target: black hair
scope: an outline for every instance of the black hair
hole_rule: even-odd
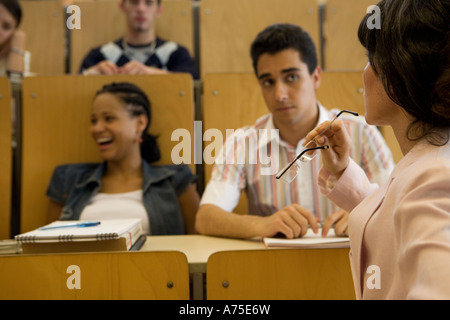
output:
[[[306,64],[307,64],[309,73],[312,74],[316,68],[318,64],[316,49],[314,42],[308,32],[296,25],[292,24],[272,24],[259,33],[251,45],[250,53],[252,60],[254,72],[257,74],[257,64],[261,55],[267,53],[272,55],[286,49],[293,49],[299,52],[301,60]]]
[[[147,116],[148,120],[146,127],[142,134],[142,142],[140,148],[142,158],[150,163],[160,160],[161,156],[159,148],[156,141],[157,137],[149,134],[148,131],[151,121],[151,103],[147,96],[140,88],[133,84],[125,82],[121,82],[119,83],[113,83],[105,85],[96,94],[96,96],[103,93],[110,93],[115,95],[122,101],[126,103],[126,107],[130,114],[135,117],[144,114]]]
[[[374,13],[368,13],[361,22],[358,31],[358,36],[361,43],[367,50],[370,64],[382,81],[386,92],[392,101],[399,105],[415,119],[408,128],[407,137],[414,142],[425,137],[429,143],[436,145],[445,145],[449,140],[448,129],[450,125],[450,19],[450,0],[383,0],[377,5],[380,10],[381,18],[380,29],[368,27],[368,21]]]
[[[0,0],[0,4],[2,4],[14,18],[16,21],[16,29],[20,24],[22,16],[22,10],[18,0]]]

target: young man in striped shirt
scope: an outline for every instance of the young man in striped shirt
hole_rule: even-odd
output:
[[[316,90],[320,86],[321,70],[317,63],[317,58],[315,46],[309,34],[299,27],[291,24],[276,24],[268,27],[257,36],[251,47],[253,65],[269,114],[258,119],[252,128],[244,128],[245,134],[239,131],[227,139],[224,152],[216,159],[211,178],[202,197],[201,204],[196,220],[196,229],[203,234],[238,238],[263,237],[271,237],[281,233],[288,238],[302,237],[307,231],[308,226],[318,230],[318,221],[324,221],[324,230],[334,226],[337,235],[347,235],[347,220],[348,214],[321,195],[317,185],[317,176],[321,165],[319,153],[312,161],[301,163],[297,177],[289,184],[275,178],[276,172],[291,162],[303,149],[302,144],[307,133],[324,121],[333,119],[340,110],[326,110],[316,99]],[[347,116],[340,116],[353,139],[354,143],[351,156],[365,171],[372,182],[385,183],[395,165],[390,151],[377,128],[367,125],[363,117]],[[242,215],[233,212],[239,200],[242,190],[246,191],[249,215]],[[260,156],[263,149],[270,149],[272,171],[269,173]],[[257,135],[260,130],[274,132],[270,129],[277,129],[279,135]],[[237,161],[230,161],[234,156]]]

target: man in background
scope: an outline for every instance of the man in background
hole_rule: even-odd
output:
[[[108,43],[90,51],[84,59],[80,69],[80,73],[87,74],[104,74],[108,75],[119,74],[162,74],[170,72],[183,72],[190,73],[196,80],[197,76],[195,63],[186,48],[172,41],[166,41],[157,37],[155,31],[156,19],[162,13],[161,0],[121,0],[119,6],[126,20],[126,31],[123,37],[113,42]]]

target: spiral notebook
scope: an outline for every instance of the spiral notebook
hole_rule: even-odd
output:
[[[32,231],[15,236],[15,240],[21,243],[23,253],[44,253],[67,252],[113,251],[126,251],[130,249],[139,237],[143,233],[140,219],[115,219],[113,220],[101,220],[98,225],[86,227],[67,227],[65,226],[83,222],[84,221],[56,221],[43,227],[52,227],[49,229],[43,230],[39,228]]]

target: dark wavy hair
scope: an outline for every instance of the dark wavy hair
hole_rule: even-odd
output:
[[[15,0],[0,0],[0,4],[2,4],[14,18],[16,21],[16,28],[20,26],[22,15],[22,10],[19,1]]]
[[[312,74],[318,65],[316,47],[309,33],[297,25],[284,23],[270,25],[260,32],[254,40],[250,49],[250,53],[255,74],[257,74],[257,64],[261,55],[267,53],[272,55],[286,49],[293,49],[299,52],[301,60],[308,66],[309,73]]]
[[[140,148],[142,158],[150,163],[160,160],[161,156],[157,141],[157,137],[149,134],[148,131],[151,121],[151,103],[147,96],[140,88],[133,84],[125,82],[121,82],[119,83],[113,83],[105,85],[96,94],[96,96],[103,93],[109,93],[113,94],[126,104],[126,108],[130,113],[134,117],[144,114],[147,116],[148,120],[146,127],[142,134],[142,142]]]
[[[450,35],[450,0],[383,0],[377,5],[381,13],[381,29],[369,29],[367,22],[373,13],[368,13],[361,21],[358,32],[358,36],[361,43],[367,50],[369,60],[374,70],[380,77],[389,98],[399,105],[415,119],[410,125],[407,132],[408,139],[415,141],[425,138],[430,143],[437,146],[444,145],[449,141],[450,113]]]

